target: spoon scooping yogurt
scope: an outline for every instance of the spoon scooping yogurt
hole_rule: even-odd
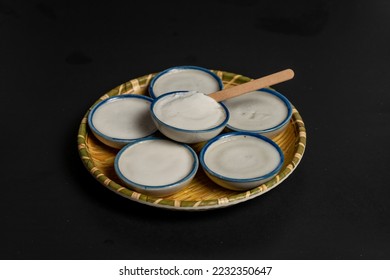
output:
[[[152,117],[158,129],[167,137],[179,142],[188,143],[195,143],[209,140],[221,132],[229,120],[229,112],[225,105],[219,102],[259,89],[270,86],[292,79],[294,77],[294,73],[290,68],[237,86],[206,95],[202,93],[196,92],[180,91],[167,93],[160,96],[154,100],[151,107]]]

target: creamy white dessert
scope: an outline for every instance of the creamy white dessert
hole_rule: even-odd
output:
[[[188,176],[194,168],[194,157],[191,151],[183,145],[167,140],[160,139],[158,140],[149,140],[136,143],[126,148],[120,155],[117,166],[120,172],[126,179],[138,184],[148,186],[161,186],[175,183]]]
[[[144,137],[149,135],[156,131],[157,129],[150,115],[150,101],[142,98],[126,98],[122,97],[110,100],[97,107],[92,117],[92,123],[96,130],[101,133],[112,138],[121,139],[135,139]]]
[[[165,96],[156,102],[153,109],[155,116],[164,123],[177,128],[189,130],[206,130],[215,127],[224,122],[226,115],[225,111],[221,105],[213,99],[202,93],[196,92],[178,92],[180,93],[170,94]]]
[[[223,137],[210,145],[204,156],[204,162],[209,169],[217,174],[228,178],[239,179],[248,179],[260,177],[268,174],[277,168],[281,161],[280,155],[277,149],[269,143],[255,137],[244,135],[239,135],[224,139]]]
[[[289,113],[287,105],[282,99],[275,95],[265,91],[254,91],[237,97],[229,99],[223,102],[229,110],[230,118],[228,122],[228,126],[233,129],[251,131],[260,131],[273,128],[281,124],[287,118]]]
[[[209,73],[201,70],[181,68],[177,68],[179,69],[174,69],[158,77],[155,81],[153,85],[153,89],[154,97],[157,97],[165,93],[176,91],[195,91],[202,92],[206,94],[218,91],[221,89],[217,79]]]

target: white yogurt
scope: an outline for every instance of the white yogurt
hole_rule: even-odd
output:
[[[234,129],[253,131],[257,131],[269,129],[279,125],[288,117],[288,109],[285,102],[278,97],[265,91],[254,91],[237,97],[229,99],[224,102],[228,109],[230,114],[230,118],[227,125]]]
[[[108,101],[98,107],[95,111],[92,118],[92,122],[97,131],[109,137],[120,139],[135,139],[144,137],[149,135],[156,131],[157,129],[150,115],[150,106],[151,102],[148,100],[140,98],[115,98]]]
[[[153,85],[153,91],[155,98],[165,93],[176,91],[195,91],[202,92],[208,94],[221,90],[217,79],[210,74],[201,70],[180,68],[178,69],[174,69],[162,75],[156,79]]]
[[[217,126],[222,123],[226,119],[226,115],[225,111],[221,105],[213,99],[202,93],[196,92],[178,92],[180,93],[170,94],[165,96],[158,101],[155,105],[153,111],[157,118],[164,123],[177,128],[189,130],[206,130]]]
[[[271,172],[277,168],[281,160],[278,150],[272,145],[255,137],[239,135],[240,136],[230,137],[227,139],[222,139],[215,142],[209,147],[204,157],[204,161],[207,167],[212,171],[224,177],[238,179],[247,179],[261,177]]]
[[[175,142],[161,139],[162,140],[148,140],[134,144],[125,149],[121,154],[118,163],[118,167],[123,176],[127,179],[137,184],[148,186],[159,186],[171,184],[183,179],[190,174],[194,166],[194,157],[190,150],[184,146]]]

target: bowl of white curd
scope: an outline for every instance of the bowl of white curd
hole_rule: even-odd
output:
[[[159,197],[170,195],[182,189],[188,185],[196,174],[199,165],[197,155],[188,145],[161,138],[150,137],[146,139],[136,141],[127,145],[116,154],[114,165],[116,173],[124,185],[138,192]]]
[[[275,90],[267,88],[263,88],[263,89],[247,93],[246,94],[223,101],[230,113],[230,118],[226,127],[233,131],[257,133],[269,137],[275,136],[283,131],[287,126],[292,114],[292,106],[287,98]]]
[[[177,91],[164,94],[153,100],[151,107],[151,114],[156,126],[160,132],[170,139],[180,142],[193,144],[206,141],[218,135],[225,127],[229,119],[229,112],[224,104],[218,102],[202,93],[194,91]]]
[[[151,136],[157,131],[157,129],[150,115],[150,107],[152,99],[149,97],[133,94],[128,94],[110,97],[96,104],[89,113],[88,118],[88,125],[96,138],[108,146],[119,149],[131,142],[140,139]]]
[[[198,66],[177,66],[165,70],[157,74],[152,80],[149,87],[149,93],[152,98],[156,98],[165,93],[176,91],[196,91],[209,94],[223,89],[223,84],[221,79],[216,74],[209,70]]]
[[[277,144],[268,138],[258,134],[243,132],[230,132],[216,137],[207,142],[200,152],[200,163],[207,176],[213,181],[219,185],[228,189],[242,191],[248,190],[259,186],[275,177],[282,167],[284,160],[283,152]]]

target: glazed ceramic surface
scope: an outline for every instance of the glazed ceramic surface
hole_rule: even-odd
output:
[[[273,137],[285,129],[292,115],[292,107],[290,102],[280,93],[272,89],[266,88],[260,90],[251,92],[222,102],[227,106],[230,114],[230,118],[227,127],[234,131],[251,132],[260,134],[269,137]]]
[[[198,159],[196,154],[189,146],[164,139],[154,138],[137,141],[128,145],[121,150],[116,157],[115,162],[115,169],[117,174],[124,184],[133,189],[143,193],[158,196],[165,196],[170,195],[180,190],[188,184],[195,175],[198,168]]]
[[[152,101],[151,111],[152,117],[159,131],[169,138],[179,142],[188,143],[197,143],[209,140],[220,133],[224,129],[229,118],[229,113],[226,106],[202,94],[200,99],[196,98],[198,93],[193,94],[186,91],[174,92],[165,94]]]
[[[193,66],[178,66],[163,71],[156,75],[152,81],[149,88],[149,93],[152,98],[156,98],[163,94],[170,92],[177,91],[196,91],[201,92],[207,94],[221,90],[223,88],[223,84],[220,78],[211,71],[207,69],[201,67]]]
[[[120,148],[133,141],[142,138],[152,135],[157,129],[150,115],[150,107],[152,99],[148,97],[137,95],[120,95],[103,100],[93,107],[88,116],[88,124],[97,139],[107,145],[114,148]]]
[[[200,161],[204,170],[211,180],[224,187],[235,190],[246,190],[262,184],[273,178],[278,172],[282,166],[284,161],[284,156],[279,146],[269,139],[260,135],[242,132],[234,132],[221,135],[209,141],[203,148],[200,154]]]

